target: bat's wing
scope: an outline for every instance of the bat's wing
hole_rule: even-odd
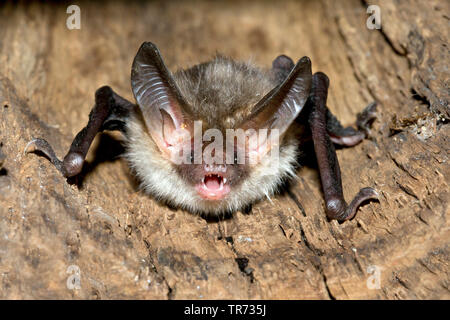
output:
[[[33,152],[38,151],[46,155],[59,171],[66,177],[71,177],[77,175],[81,172],[85,158],[91,144],[97,133],[106,130],[118,130],[125,132],[126,122],[135,105],[117,94],[109,86],[104,86],[96,91],[95,98],[95,105],[90,114],[88,124],[77,134],[72,143],[69,151],[62,161],[58,159],[51,145],[45,140],[41,138],[35,138],[28,143],[24,152]]]

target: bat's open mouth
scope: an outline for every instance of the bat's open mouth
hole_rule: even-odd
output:
[[[227,183],[227,179],[221,175],[216,173],[212,174],[213,173],[209,173],[204,176],[201,183],[197,184],[196,189],[199,194],[204,198],[210,200],[219,200],[224,198],[230,191],[230,187]]]

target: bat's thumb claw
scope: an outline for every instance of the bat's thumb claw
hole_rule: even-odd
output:
[[[32,139],[32,140],[28,142],[24,149],[24,154],[26,154],[34,152],[36,150],[35,147],[35,140],[37,139]],[[31,147],[31,151],[30,149]]]
[[[370,129],[374,120],[377,118],[377,111],[376,113],[377,106],[377,102],[375,101],[371,103],[362,111],[362,112],[357,115],[357,125],[358,129],[366,134],[366,136],[370,136]]]
[[[28,142],[24,150],[24,154],[31,153],[41,152],[43,154],[52,162],[59,171],[61,171],[62,165],[62,161],[59,160],[56,155],[53,149],[47,141],[43,139],[39,138],[34,138],[29,142]]]
[[[366,187],[361,189],[348,206],[345,213],[344,217],[338,220],[343,221],[344,221],[352,219],[356,214],[360,206],[365,202],[371,200],[375,201],[379,201],[379,197],[380,197],[378,193],[375,189],[368,187]]]

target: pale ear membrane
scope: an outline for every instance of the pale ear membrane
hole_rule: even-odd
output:
[[[286,78],[282,82],[259,101],[255,106],[250,114],[241,126],[244,130],[253,129],[257,132],[261,129],[267,129],[269,133],[275,129],[280,136],[282,136],[302,110],[308,98],[310,91],[312,78],[311,63],[309,57],[302,57],[292,69]],[[289,63],[288,58],[283,56],[274,60],[274,67],[286,67]],[[258,141],[257,149],[261,148],[260,144],[266,142],[260,139],[252,141]],[[268,150],[261,150],[262,153]]]
[[[133,62],[131,76],[131,85],[136,100],[142,113],[147,127],[152,137],[161,150],[171,157],[172,149],[182,142],[183,131],[189,132],[192,127],[190,118],[185,110],[185,102],[170,72],[165,65],[157,48],[152,42],[144,42],[139,49]]]

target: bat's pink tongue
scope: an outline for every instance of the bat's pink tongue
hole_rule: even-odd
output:
[[[220,187],[221,182],[217,176],[206,176],[204,182],[206,186],[209,190],[218,190]]]
[[[215,174],[211,174],[206,176],[205,176],[201,183],[196,185],[196,189],[200,196],[205,199],[212,200],[220,200],[224,198],[230,191],[230,186],[226,183],[226,179],[224,179],[221,175]]]

